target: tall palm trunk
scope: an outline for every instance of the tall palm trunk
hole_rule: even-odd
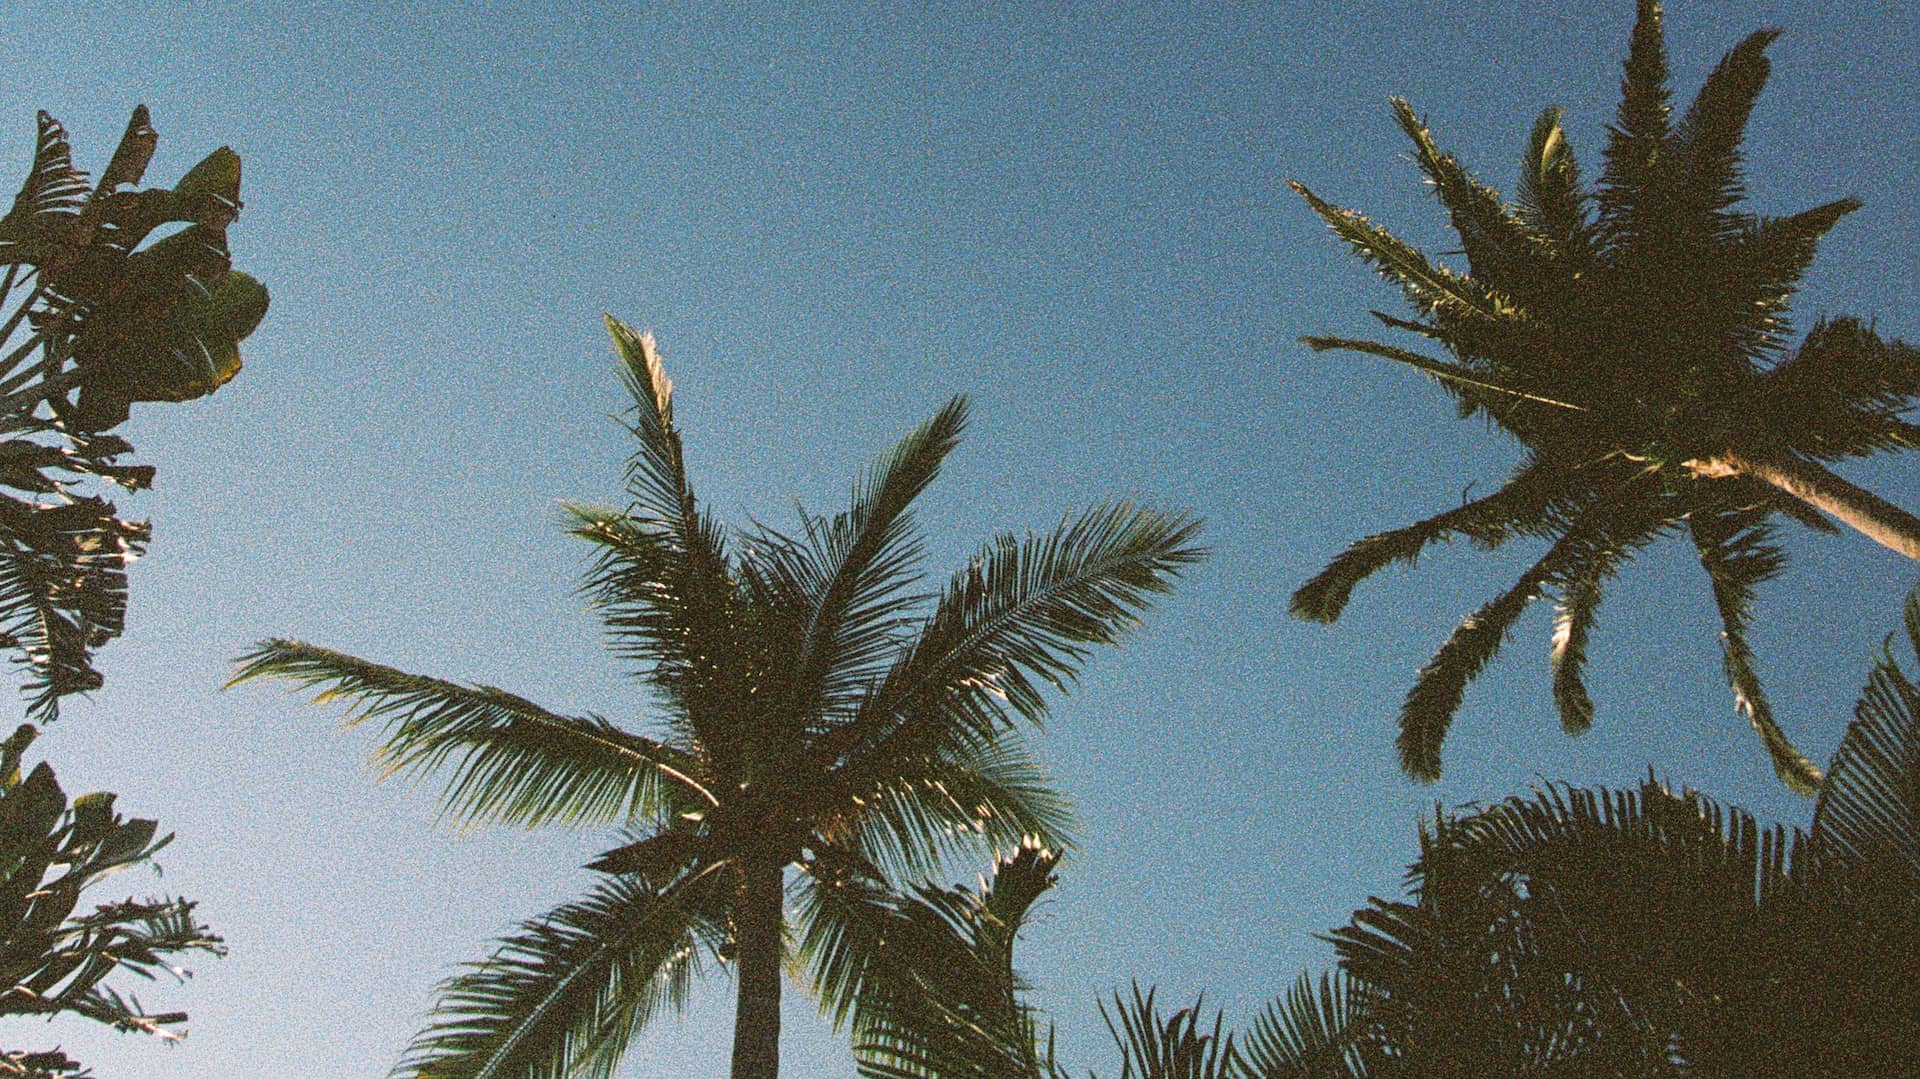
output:
[[[772,862],[755,860],[744,863],[741,900],[736,912],[738,993],[731,1073],[732,1079],[777,1079],[779,1062],[780,1006],[780,978],[783,943],[783,866]]]
[[[1704,461],[1688,462],[1696,474],[1708,477],[1742,475],[1762,481],[1822,511],[1886,547],[1909,558],[1920,561],[1920,519],[1814,462],[1789,455],[1763,455],[1730,449]]]

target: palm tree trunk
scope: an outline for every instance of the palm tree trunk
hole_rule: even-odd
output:
[[[1762,481],[1822,511],[1886,547],[1909,558],[1920,560],[1920,519],[1814,462],[1786,455],[1760,455],[1729,449],[1708,460],[1688,462],[1696,474],[1710,478],[1741,475]]]
[[[757,861],[744,865],[741,901],[736,914],[738,991],[731,1079],[778,1079],[780,1012],[780,972],[783,947],[783,866]]]

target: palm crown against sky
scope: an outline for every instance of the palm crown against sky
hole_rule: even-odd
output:
[[[1551,593],[1557,608],[1551,657],[1556,702],[1568,733],[1585,732],[1594,716],[1582,669],[1603,589],[1635,552],[1669,532],[1687,531],[1713,589],[1729,683],[1785,783],[1807,794],[1818,788],[1819,772],[1785,737],[1760,686],[1747,636],[1755,593],[1786,561],[1772,530],[1775,513],[1826,533],[1836,531],[1824,511],[1904,556],[1920,559],[1920,519],[1832,473],[1820,463],[1920,446],[1920,428],[1902,418],[1920,396],[1920,352],[1850,317],[1815,325],[1791,352],[1790,300],[1824,235],[1861,204],[1849,197],[1776,218],[1746,212],[1741,150],[1748,118],[1767,79],[1774,29],[1751,33],[1716,66],[1689,107],[1675,118],[1660,3],[1641,0],[1598,187],[1586,190],[1556,107],[1534,122],[1511,205],[1440,148],[1408,102],[1394,99],[1395,115],[1461,241],[1467,274],[1433,261],[1391,233],[1294,185],[1338,236],[1406,294],[1419,319],[1375,316],[1447,348],[1448,361],[1399,346],[1343,337],[1307,337],[1309,346],[1382,356],[1432,375],[1457,400],[1461,419],[1482,415],[1527,448],[1524,462],[1499,489],[1414,525],[1364,538],[1293,594],[1294,613],[1323,622],[1338,618],[1357,582],[1393,562],[1413,562],[1428,544],[1461,536],[1494,548],[1519,535],[1553,540],[1517,583],[1467,617],[1420,674],[1401,711],[1401,765],[1423,779],[1439,776],[1441,743],[1468,683],[1486,666],[1530,601]]]
[[[1205,514],[1213,557],[1128,646],[1099,660],[1033,745],[1085,823],[1069,872],[1041,905],[1022,960],[1072,1062],[1107,1059],[1097,1000],[1151,963],[1166,1000],[1207,992],[1238,1022],[1330,952],[1312,936],[1344,921],[1359,897],[1396,890],[1417,821],[1432,808],[1519,791],[1541,775],[1582,785],[1632,786],[1648,765],[1773,820],[1805,817],[1728,712],[1711,594],[1683,543],[1648,547],[1614,583],[1591,640],[1589,687],[1602,719],[1578,740],[1559,733],[1549,678],[1522,654],[1487,669],[1464,700],[1436,786],[1396,782],[1392,716],[1436,640],[1526,567],[1456,546],[1437,550],[1324,628],[1288,619],[1285,594],[1358,535],[1492,488],[1515,462],[1406,371],[1307,352],[1300,334],[1367,337],[1398,297],[1345,255],[1283,179],[1350,200],[1430,252],[1458,246],[1420,185],[1385,98],[1414,100],[1454,153],[1506,190],[1531,117],[1552,103],[1590,176],[1616,105],[1631,4],[1351,5],[906,13],[847,5],[825,13],[493,2],[398,12],[392,5],[151,8],[26,0],[0,31],[7,109],[23,163],[38,107],[61,117],[93,170],[140,101],[166,134],[152,174],[182,176],[209,146],[233,145],[247,161],[247,206],[231,242],[276,295],[240,378],[203,403],[135,411],[127,435],[164,469],[157,491],[121,506],[155,523],[153,552],[136,564],[128,633],[100,655],[108,682],[42,741],[69,788],[118,790],[122,809],[177,829],[163,878],[234,946],[178,993],[194,1031],[176,1051],[64,1029],[32,1031],[119,1077],[377,1074],[424,1021],[435,981],[519,919],[585,893],[600,837],[426,830],[433,792],[365,782],[366,745],[267,693],[214,691],[243,642],[286,633],[415,670],[458,671],[577,715],[631,691],[570,586],[579,546],[554,527],[555,498],[603,495],[628,448],[603,418],[625,405],[606,373],[598,310],[641,314],[672,345],[708,503],[731,521],[844,499],[846,475],[955,392],[971,396],[975,430],[919,505],[933,565],[953,565],[992,526],[1047,523],[1092,492],[1126,493]],[[1755,211],[1781,215],[1848,194],[1865,205],[1829,233],[1795,303],[1803,327],[1825,314],[1877,315],[1882,336],[1915,339],[1920,54],[1905,4],[1676,3],[1665,23],[1675,86],[1695,88],[1726,49],[1759,26],[1783,27],[1746,145]],[[1808,758],[1825,760],[1912,573],[1869,542],[1782,529],[1794,569],[1760,594],[1750,638],[1779,723]],[[633,1074],[723,1072],[733,1003],[718,983],[629,1057]],[[844,1042],[790,993],[788,1063],[823,1073],[852,1070]],[[1909,466],[1892,458],[1839,469],[1898,504],[1920,504]],[[1551,616],[1535,609],[1514,640],[1543,650]]]
[[[601,719],[559,716],[503,691],[426,679],[297,641],[271,640],[245,658],[234,682],[265,676],[293,680],[391,725],[383,751],[392,771],[451,770],[442,805],[468,823],[624,825],[636,834],[590,866],[607,874],[588,897],[529,923],[494,956],[444,984],[434,1020],[412,1043],[400,1075],[610,1075],[652,1017],[681,1002],[702,958],[728,960],[738,997],[732,1058],[735,1079],[769,1079],[779,1071],[780,981],[793,920],[825,1007],[847,1014],[866,958],[835,891],[850,878],[884,888],[943,866],[942,853],[989,858],[1025,843],[1065,844],[1066,809],[1012,733],[1017,719],[1037,723],[1047,710],[1040,687],[1065,691],[1093,646],[1113,643],[1150,599],[1201,556],[1194,522],[1119,502],[1099,506],[1043,535],[1000,535],[965,565],[922,614],[923,541],[910,513],[966,427],[967,402],[957,397],[911,433],[855,484],[851,508],[831,518],[801,514],[793,537],[763,527],[730,533],[694,498],[669,382],[652,339],[609,317],[639,445],[627,469],[628,510],[571,507],[575,532],[597,550],[587,588],[598,601],[610,645],[652,693],[658,739]]]

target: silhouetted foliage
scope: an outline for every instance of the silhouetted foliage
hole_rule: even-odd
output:
[[[222,954],[221,940],[193,919],[194,903],[181,899],[125,899],[76,913],[83,893],[114,872],[149,861],[172,837],[157,838],[153,820],[125,820],[113,811],[114,795],[97,792],[68,801],[48,764],[39,763],[22,779],[21,759],[37,730],[24,724],[0,748],[0,1016],[79,1015],[123,1030],[174,1038],[184,1012],[151,1013],[103,982],[117,971],[152,979],[157,973],[180,975],[171,958],[192,951]],[[0,1053],[0,1076],[77,1075],[80,1066],[57,1052]]]
[[[798,534],[726,530],[697,503],[686,475],[670,389],[651,337],[608,319],[634,405],[627,510],[572,507],[573,531],[597,552],[587,585],[607,626],[609,642],[660,702],[660,737],[635,734],[600,718],[559,716],[503,691],[418,677],[294,641],[269,641],[243,660],[235,682],[264,675],[292,680],[390,725],[381,756],[389,772],[451,768],[444,806],[465,822],[624,824],[631,840],[592,864],[605,876],[589,897],[527,924],[494,955],[443,985],[439,1008],[398,1069],[403,1076],[609,1076],[635,1033],[662,1007],[678,1007],[704,956],[733,966],[739,991],[733,1075],[776,1074],[787,869],[796,869],[798,952],[828,1013],[844,1021],[860,999],[862,941],[849,904],[835,901],[935,867],[945,854],[1014,849],[1028,836],[1059,845],[1067,814],[1013,732],[1044,713],[1043,685],[1065,691],[1092,648],[1115,641],[1199,554],[1193,522],[1124,503],[1105,503],[1037,536],[998,535],[935,596],[923,596],[922,543],[909,506],[932,481],[966,425],[966,402],[956,398],[892,449],[854,487],[851,508],[832,518],[802,513]]]
[[[175,401],[202,396],[232,378],[241,364],[237,345],[262,319],[268,303],[265,287],[231,267],[225,233],[239,211],[240,158],[224,146],[207,157],[171,189],[138,187],[158,140],[144,106],[136,109],[121,142],[97,184],[74,166],[65,129],[43,112],[28,177],[0,225],[0,484],[18,494],[0,494],[0,643],[28,668],[32,720],[55,719],[60,696],[100,686],[91,651],[122,633],[127,595],[126,566],[148,542],[148,525],[119,518],[114,504],[84,488],[93,480],[135,491],[151,484],[153,468],[120,462],[134,448],[106,431],[124,420],[133,401]]]
[[[1594,711],[1581,674],[1603,586],[1639,549],[1670,533],[1684,533],[1697,550],[1721,621],[1726,673],[1735,697],[1786,784],[1811,794],[1820,778],[1775,722],[1746,645],[1753,592],[1785,565],[1773,532],[1777,514],[1832,532],[1822,510],[1903,554],[1920,559],[1920,520],[1831,473],[1820,462],[1920,445],[1920,429],[1901,418],[1920,392],[1920,352],[1846,317],[1818,324],[1790,351],[1789,301],[1823,234],[1859,204],[1846,198],[1780,219],[1744,213],[1739,147],[1752,106],[1766,78],[1773,30],[1752,34],[1725,57],[1684,115],[1672,118],[1659,4],[1642,0],[1627,60],[1622,99],[1596,189],[1583,186],[1556,108],[1539,117],[1523,160],[1518,200],[1509,204],[1441,150],[1410,104],[1395,99],[1395,114],[1462,243],[1467,273],[1436,263],[1387,231],[1294,185],[1338,236],[1405,294],[1417,318],[1376,317],[1446,349],[1447,360],[1375,341],[1309,336],[1310,347],[1362,352],[1414,366],[1455,397],[1462,417],[1482,415],[1525,447],[1525,459],[1500,489],[1423,521],[1357,541],[1292,596],[1294,614],[1321,622],[1337,619],[1358,582],[1393,562],[1413,562],[1430,543],[1460,536],[1491,549],[1519,536],[1550,541],[1547,551],[1508,589],[1465,619],[1417,677],[1400,714],[1402,768],[1421,780],[1439,776],[1442,743],[1468,684],[1484,669],[1530,602],[1551,595],[1558,607],[1551,658],[1556,702],[1570,734],[1588,728]]]

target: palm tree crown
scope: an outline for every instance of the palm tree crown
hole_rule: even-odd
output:
[[[572,530],[597,550],[587,585],[607,625],[612,650],[633,662],[658,703],[663,730],[646,737],[599,718],[559,716],[501,690],[415,676],[294,641],[269,641],[244,659],[235,679],[283,677],[352,703],[355,718],[389,722],[382,754],[389,771],[451,770],[443,802],[466,822],[624,824],[630,839],[592,864],[604,878],[588,897],[528,923],[494,955],[444,984],[437,1014],[400,1065],[405,1076],[608,1076],[631,1038],[658,1008],[678,1004],[705,956],[734,965],[739,993],[733,1075],[776,1075],[787,868],[800,899],[852,880],[877,884],[930,869],[951,852],[1016,848],[1027,836],[1060,845],[1068,815],[1011,729],[1044,713],[1043,685],[1065,690],[1092,646],[1113,642],[1199,553],[1194,522],[1119,502],[1099,506],[1041,536],[998,536],[926,605],[916,592],[922,544],[908,512],[962,434],[968,406],[957,398],[906,437],[856,484],[850,510],[828,519],[802,514],[797,533],[728,532],[698,504],[687,479],[670,388],[651,337],[607,320],[635,406],[626,511],[571,506]],[[844,1018],[860,982],[831,974],[846,967],[844,905],[805,901],[795,908],[825,1006]]]
[[[1899,552],[1920,559],[1920,520],[1827,471],[1820,462],[1920,445],[1920,428],[1901,419],[1920,391],[1920,352],[1845,317],[1817,324],[1791,352],[1787,304],[1822,235],[1859,203],[1846,198],[1778,219],[1744,213],[1739,144],[1767,72],[1772,30],[1751,34],[1723,59],[1677,122],[1671,110],[1659,4],[1641,0],[1598,190],[1584,189],[1555,109],[1533,127],[1515,203],[1507,203],[1441,150],[1409,104],[1394,100],[1396,116],[1461,241],[1469,272],[1447,269],[1361,216],[1293,185],[1340,238],[1404,292],[1418,314],[1411,320],[1375,313],[1382,323],[1436,342],[1450,359],[1369,340],[1310,336],[1307,345],[1377,355],[1424,370],[1456,398],[1462,417],[1480,414],[1516,438],[1526,450],[1522,463],[1499,490],[1411,526],[1369,536],[1350,547],[1292,596],[1295,614],[1322,622],[1337,619],[1357,582],[1392,562],[1414,560],[1429,542],[1461,536],[1490,547],[1521,535],[1551,540],[1548,551],[1509,589],[1468,617],[1422,671],[1404,703],[1398,744],[1405,771],[1425,780],[1440,774],[1440,746],[1468,682],[1484,668],[1530,601],[1551,594],[1558,608],[1551,656],[1555,697],[1565,729],[1578,734],[1593,718],[1581,671],[1602,586],[1636,550],[1669,533],[1684,532],[1696,548],[1719,613],[1728,681],[1784,781],[1812,790],[1820,774],[1789,742],[1770,713],[1746,640],[1753,591],[1785,563],[1773,533],[1776,513],[1831,533],[1823,511]]]

